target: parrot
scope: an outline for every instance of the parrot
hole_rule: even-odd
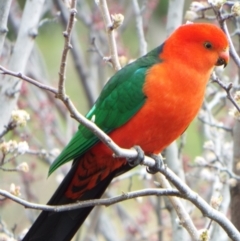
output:
[[[193,23],[181,25],[160,45],[143,56],[128,64],[113,75],[106,84],[95,103],[85,117],[92,121],[110,137],[118,145],[123,148],[131,148],[138,145],[145,155],[158,154],[185,131],[200,109],[204,99],[205,90],[215,66],[227,66],[229,59],[229,45],[225,33],[216,25],[208,23]],[[99,140],[97,136],[84,125],[80,124],[75,134],[50,167],[49,174],[53,173],[56,169],[67,162],[73,160],[72,166],[48,203],[48,205],[59,205],[75,203],[79,201],[101,198],[104,192],[114,178],[132,169],[135,165],[130,165],[129,161],[124,158],[114,157],[112,150]],[[70,241],[94,207],[86,207],[73,210],[58,212],[43,211],[32,225],[22,241]]]

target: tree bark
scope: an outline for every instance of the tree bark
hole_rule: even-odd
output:
[[[5,37],[8,31],[7,24],[8,17],[12,0],[7,0],[3,1],[0,1],[0,57],[1,55],[5,39]]]
[[[14,46],[13,52],[8,65],[8,68],[14,71],[23,73],[32,50],[34,44],[34,40],[37,34],[38,25],[42,10],[43,5],[46,0],[28,0],[25,5],[18,35],[16,42]],[[8,76],[0,79],[0,117],[0,133],[2,133],[4,129],[8,124],[10,119],[12,110],[16,108],[18,98],[21,87],[22,81],[18,79]]]
[[[236,185],[236,186],[231,188],[231,218],[233,223],[239,231],[240,229],[240,214],[239,210],[240,204],[240,183],[239,181]],[[237,120],[235,123],[234,127],[233,136],[233,171],[238,175],[240,175],[240,171],[238,167],[239,166],[240,158],[240,122]]]

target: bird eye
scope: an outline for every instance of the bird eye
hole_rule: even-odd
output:
[[[209,42],[205,42],[204,45],[205,48],[210,49],[212,48],[212,44]]]

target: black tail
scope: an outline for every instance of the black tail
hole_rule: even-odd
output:
[[[81,208],[76,210],[60,212],[51,212],[43,211],[36,220],[22,241],[70,241],[91,211],[94,207],[88,207],[86,208]],[[64,194],[75,172],[77,167],[77,163],[75,163],[65,178],[52,197],[48,203],[50,205],[60,205],[74,202],[73,200],[66,198]],[[105,190],[112,180],[116,174],[114,171],[110,176],[103,180],[99,182],[97,186],[87,192],[82,196],[80,200],[84,200],[100,198]]]

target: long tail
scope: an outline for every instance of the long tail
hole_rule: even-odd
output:
[[[36,220],[22,241],[70,241],[91,211],[93,207],[88,207],[86,208],[81,208],[76,210],[60,212],[51,212],[43,211]],[[48,203],[50,205],[60,205],[64,204],[73,203],[74,200],[66,198],[64,194],[68,187],[77,168],[77,163],[75,163]],[[99,182],[95,187],[83,194],[80,200],[84,200],[100,198],[105,190],[112,180],[116,174],[116,171],[104,179]]]

